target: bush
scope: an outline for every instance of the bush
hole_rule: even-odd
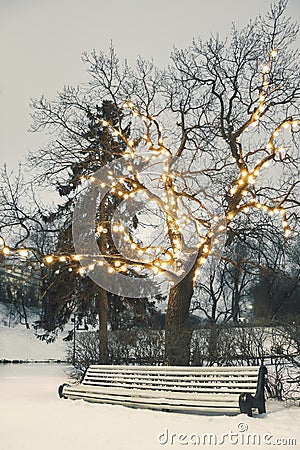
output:
[[[195,330],[192,336],[191,347],[191,364],[195,366],[230,365],[250,365],[259,364],[264,361],[268,366],[267,395],[272,398],[300,405],[300,383],[299,326],[294,324],[288,325],[274,328],[260,327],[218,327]],[[124,330],[110,331],[108,335],[108,359],[110,364],[160,365],[164,363],[164,331],[144,329],[128,331]],[[99,364],[99,344],[97,332],[82,332],[76,334],[75,363],[73,364],[74,355],[73,343],[69,342],[68,359],[74,367],[71,375],[78,377],[83,375],[87,367],[91,364]]]
[[[108,357],[109,363],[114,365],[121,364],[127,365],[131,364],[146,365],[151,365],[162,364],[164,360],[164,332],[144,329],[140,330],[132,330],[128,331],[124,330],[110,331],[108,334]],[[91,364],[99,364],[99,340],[97,332],[84,332],[76,334],[75,349],[75,362],[74,359],[74,343],[69,341],[68,348],[68,361],[73,365],[74,369],[71,374],[77,377],[82,376],[87,368]]]

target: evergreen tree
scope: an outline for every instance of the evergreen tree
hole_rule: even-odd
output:
[[[72,218],[75,201],[83,179],[98,171],[102,167],[120,158],[126,149],[126,145],[120,136],[112,136],[108,129],[101,124],[106,121],[117,127],[122,120],[122,113],[112,102],[104,101],[100,108],[97,104],[93,111],[89,105],[87,111],[88,130],[83,133],[83,139],[89,143],[76,154],[76,159],[68,168],[69,179],[56,182],[56,188],[62,198],[67,198],[55,211],[43,216],[43,221],[55,223],[59,230],[53,251],[56,255],[60,255],[52,265],[51,255],[48,260],[51,264],[44,266],[42,275],[43,281],[42,295],[43,301],[43,312],[41,320],[38,325],[46,330],[45,337],[49,340],[53,339],[53,332],[62,329],[75,310],[78,322],[84,317],[88,323],[95,325],[98,317],[99,323],[99,358],[102,363],[107,362],[107,326],[109,321],[113,328],[121,327],[122,322],[126,316],[125,311],[130,310],[133,315],[133,321],[140,320],[146,322],[146,310],[154,306],[146,300],[137,303],[136,299],[124,298],[108,292],[96,284],[90,278],[78,275],[79,261],[70,261],[68,255],[75,253],[72,238]],[[96,217],[97,226],[106,226],[111,223],[114,212],[121,200],[117,195],[110,193],[101,201]],[[106,233],[98,236],[98,245],[106,253],[116,251],[109,226]],[[131,130],[129,125],[122,132],[122,136],[127,136]]]

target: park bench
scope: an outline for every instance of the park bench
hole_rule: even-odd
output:
[[[81,383],[76,385],[64,384],[59,387],[59,394],[60,398],[81,399],[91,402],[105,403],[135,407],[168,411],[202,413],[227,413],[235,414],[241,412],[246,413],[251,417],[253,408],[258,408],[259,413],[265,412],[264,381],[266,370],[265,366],[225,367],[186,367],[164,366],[149,366],[91,365],[86,371]]]

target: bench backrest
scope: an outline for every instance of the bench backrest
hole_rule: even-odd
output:
[[[87,370],[82,381],[82,385],[92,386],[149,390],[197,393],[212,393],[237,394],[244,392],[255,394],[257,386],[259,370],[259,366],[241,367],[187,367],[165,366],[119,366],[91,365]]]

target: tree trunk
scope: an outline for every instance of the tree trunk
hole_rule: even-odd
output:
[[[208,351],[209,352],[208,359],[208,363],[211,367],[214,363],[218,362],[218,336],[216,323],[217,322],[213,321],[210,324],[209,332]]]
[[[104,289],[100,288],[100,292],[98,300],[99,327],[99,362],[104,365],[108,363],[108,340],[107,317],[107,313],[108,307],[107,294]]]
[[[193,282],[194,270],[191,270],[181,282],[170,289],[169,299],[166,314],[165,337],[165,358],[166,364],[171,365],[185,366],[190,364],[190,350],[192,331],[189,321],[189,311],[191,300],[193,293]]]
[[[26,309],[24,298],[24,297],[21,293],[21,302],[23,314],[24,319],[25,323],[26,329],[30,329],[29,322],[28,324],[28,319]]]

